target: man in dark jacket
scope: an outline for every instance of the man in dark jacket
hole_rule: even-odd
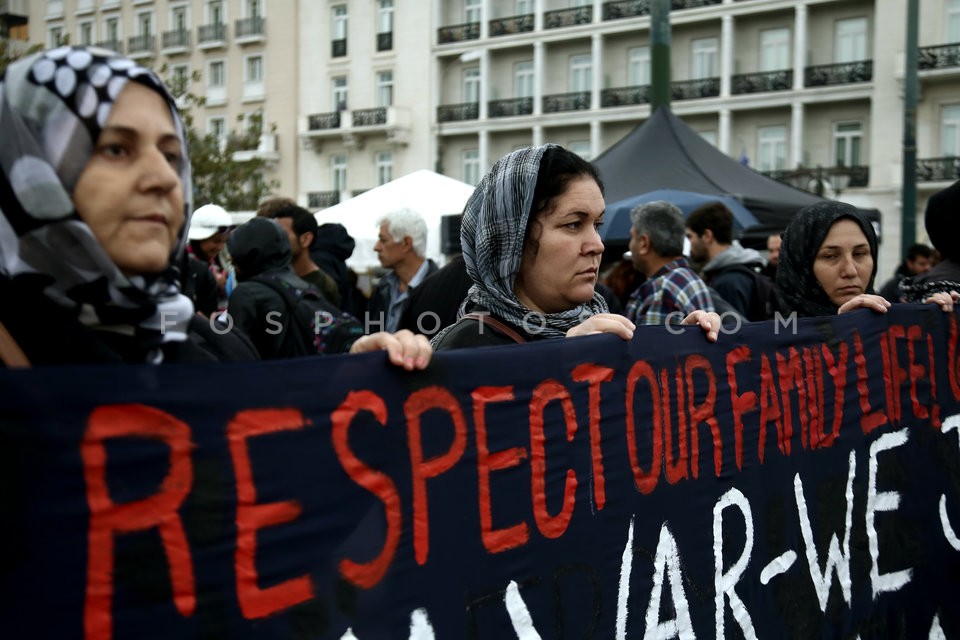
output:
[[[310,256],[316,264],[336,281],[341,298],[340,309],[358,318],[362,318],[367,306],[367,300],[363,293],[356,287],[356,276],[345,262],[353,253],[355,246],[355,241],[349,234],[344,226],[338,223],[327,223],[319,226],[314,242],[310,250]]]
[[[239,283],[229,299],[228,312],[235,326],[249,335],[263,359],[286,358],[321,353],[347,353],[355,341],[363,335],[363,328],[356,319],[345,315],[325,300],[317,290],[295,274],[291,267],[291,248],[286,232],[276,221],[258,216],[238,227],[228,239],[228,248],[237,272]]]
[[[892,302],[900,302],[901,298],[899,290],[899,283],[906,278],[921,276],[929,271],[932,267],[933,249],[927,245],[917,242],[909,247],[904,261],[899,265],[894,274],[879,290],[879,295]]]
[[[733,237],[733,214],[721,203],[711,203],[702,206],[690,213],[686,220],[686,235],[690,243],[690,256],[694,262],[705,263],[702,272],[703,280],[742,316],[754,320],[759,320],[752,311],[756,304],[754,299],[758,294],[756,282],[757,276],[767,278],[758,273],[764,264],[762,256],[755,250],[742,247]]]

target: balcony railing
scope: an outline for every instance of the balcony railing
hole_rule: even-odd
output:
[[[331,57],[343,57],[347,55],[347,38],[337,39],[331,41]]]
[[[488,116],[492,118],[529,115],[533,113],[533,97],[523,97],[521,98],[494,100],[488,102]]]
[[[673,11],[721,4],[722,0],[671,0],[671,10]]]
[[[186,29],[176,29],[178,30],[166,31],[162,34],[162,45],[163,49],[186,49],[190,47],[191,40],[190,35],[190,31]]]
[[[308,115],[308,130],[313,131],[336,129],[340,127],[341,120],[340,111]]]
[[[226,41],[227,37],[227,25],[223,23],[214,23],[207,25],[202,25],[198,27],[198,44],[222,43]]]
[[[388,51],[393,49],[393,31],[388,32],[381,32],[376,34],[376,45],[377,51]]]
[[[152,52],[156,47],[156,36],[149,34],[143,34],[129,37],[128,42],[128,54],[134,54]]]
[[[869,82],[872,78],[872,59],[854,62],[820,65],[806,67],[804,86],[809,87],[865,82]]]
[[[650,85],[639,85],[637,86],[605,89],[601,91],[601,107],[613,107],[629,105],[635,105],[649,103],[650,99]]]
[[[589,24],[592,20],[593,9],[592,5],[549,11],[544,13],[544,28],[548,29],[565,27],[583,24]]]
[[[96,47],[102,48],[120,53],[124,53],[124,49],[123,44],[120,40],[116,39],[108,39],[96,43]]]
[[[354,127],[382,125],[387,123],[387,107],[379,107],[370,109],[354,110],[352,113],[352,124]]]
[[[705,98],[719,96],[720,90],[720,77],[672,82],[671,85],[672,99],[677,100]]]
[[[473,22],[462,24],[438,28],[438,44],[479,39],[480,35],[480,22]]]
[[[561,94],[555,94],[543,96],[543,113],[551,113],[569,111],[588,110],[591,106],[591,99],[589,90],[580,92],[573,92]]]
[[[612,20],[631,17],[649,15],[650,13],[650,0],[616,0],[611,2],[607,2],[602,5],[602,20]]]
[[[956,67],[960,66],[960,43],[924,47],[919,48],[918,61],[918,68],[922,70],[929,69],[940,69]]]
[[[793,85],[793,70],[777,70],[779,71],[762,72],[746,74],[738,74],[731,77],[731,93],[736,94],[747,94],[761,92],[790,90]]]
[[[339,191],[322,191],[318,192],[307,192],[308,208],[326,208],[338,204],[340,201],[340,195]]]
[[[529,32],[534,31],[534,13],[516,16],[491,20],[489,23],[489,34],[491,37]]]
[[[758,172],[767,177],[822,196],[827,190],[825,186],[829,185],[836,197],[843,191],[850,188],[863,188],[869,186],[869,167],[864,165],[823,167],[819,165],[815,167],[805,167],[799,166],[793,170],[784,169]]]
[[[237,19],[235,22],[235,36],[237,39],[244,38],[261,37],[265,35],[265,19],[260,16],[247,17],[249,18]]]
[[[941,157],[937,158],[930,158],[918,159],[916,162],[916,177],[918,182],[930,182],[953,181],[960,179],[960,157]]]
[[[444,105],[437,106],[437,119],[439,123],[472,120],[478,119],[479,115],[479,103],[474,102],[472,103],[467,103]]]

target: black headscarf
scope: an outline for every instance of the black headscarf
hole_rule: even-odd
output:
[[[834,223],[842,219],[850,219],[857,223],[867,238],[874,264],[866,289],[866,293],[873,293],[874,280],[877,272],[878,243],[872,224],[857,208],[845,203],[833,201],[824,201],[803,208],[797,212],[783,234],[776,280],[781,309],[786,313],[795,312],[802,317],[837,315],[838,306],[832,302],[815,277],[813,270],[814,261],[819,250]]]

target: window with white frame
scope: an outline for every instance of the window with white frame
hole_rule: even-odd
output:
[[[208,118],[207,123],[207,134],[213,136],[217,139],[220,140],[225,138],[227,134],[226,123],[226,119],[220,115]]]
[[[226,79],[225,62],[222,60],[213,60],[208,63],[207,86],[210,87],[224,87],[226,83]]]
[[[223,104],[227,101],[226,88],[226,63],[223,59],[207,61],[207,72],[205,98],[208,106]]]
[[[633,47],[628,50],[628,86],[634,87],[648,85],[651,83],[651,55],[649,46],[641,46],[639,47]]]
[[[393,180],[393,156],[392,152],[386,151],[376,153],[376,163],[377,185],[381,186]]]
[[[850,18],[836,21],[835,30],[835,63],[842,63],[858,61],[867,59],[867,18]]]
[[[591,160],[591,146],[589,140],[574,140],[567,143],[567,149],[575,153],[585,160]]]
[[[171,8],[171,19],[170,23],[172,31],[182,32],[189,30],[188,9],[186,6],[176,6]]]
[[[185,64],[177,64],[170,67],[170,74],[171,84],[170,89],[174,96],[181,96],[187,92],[189,88],[190,78],[189,67]]]
[[[960,42],[960,0],[948,0],[945,4],[945,28],[944,41],[947,43],[955,43]]]
[[[592,60],[590,54],[578,54],[570,57],[570,73],[569,84],[571,92],[579,92],[590,91],[592,87]]]
[[[516,0],[516,15],[524,15],[533,14],[535,11],[535,0]]]
[[[138,31],[136,35],[145,36],[149,36],[153,34],[153,12],[143,12],[138,14],[136,22]]]
[[[691,79],[703,79],[716,77],[718,74],[718,39],[715,37],[703,38],[692,40]]]
[[[758,171],[772,171],[785,169],[786,163],[787,135],[786,126],[770,126],[758,128],[757,133],[758,138],[757,145],[757,160],[756,167]]]
[[[760,71],[765,72],[782,70],[790,68],[790,33],[788,28],[762,30],[760,36]]]
[[[247,0],[246,4],[244,5],[245,17],[250,18],[260,18],[263,14],[262,0]]]
[[[342,154],[333,154],[330,159],[332,191],[339,192],[347,191],[347,156]]]
[[[466,0],[465,5],[465,23],[479,23],[482,19],[482,0]]]
[[[388,107],[393,105],[393,72],[390,70],[377,72],[377,107]]]
[[[246,56],[244,68],[244,82],[248,84],[262,84],[264,78],[263,73],[263,59],[261,55]]]
[[[225,10],[222,0],[208,0],[207,5],[207,18],[208,24],[224,24],[226,20]]]
[[[520,98],[525,98],[532,97],[534,93],[534,66],[532,60],[525,60],[514,63],[515,97]]]
[[[861,149],[863,133],[862,128],[862,123],[858,121],[836,122],[833,126],[834,152],[834,165],[852,167],[861,165]]]
[[[333,107],[335,111],[341,111],[347,109],[348,88],[346,76],[337,76],[332,79],[332,91]]]
[[[94,45],[94,25],[92,21],[84,21],[79,23],[78,24],[78,44],[86,46]]]
[[[941,121],[941,154],[945,157],[956,157],[960,156],[960,104],[945,105],[942,110]]]
[[[60,46],[65,43],[66,39],[64,33],[64,29],[62,25],[55,25],[48,28],[48,48],[54,48]]]
[[[262,54],[246,56],[244,62],[244,75],[243,98],[248,99],[261,99],[265,96],[264,83],[264,66]]]
[[[346,5],[337,5],[332,8],[332,40],[344,40],[347,38],[348,14]]]
[[[379,0],[378,7],[378,16],[377,21],[378,27],[378,33],[392,33],[393,29],[393,13],[394,9],[393,4],[393,0]]]
[[[477,67],[471,67],[463,70],[463,89],[464,103],[475,104],[480,102],[480,69]]]
[[[119,18],[115,17],[105,18],[104,26],[105,24],[104,33],[106,41],[111,42],[116,42],[120,40],[120,27]]]
[[[479,149],[467,149],[462,152],[462,159],[461,163],[462,181],[468,184],[475,185],[479,183],[480,179],[480,170]]]

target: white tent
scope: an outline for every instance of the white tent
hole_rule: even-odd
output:
[[[440,234],[441,218],[446,215],[462,213],[465,203],[474,190],[473,186],[428,170],[419,170],[372,189],[338,204],[315,213],[319,225],[327,223],[341,223],[356,242],[356,248],[346,263],[358,273],[364,273],[380,266],[373,249],[379,230],[376,222],[384,214],[399,208],[409,208],[420,213],[426,221],[428,230],[426,255],[441,264],[445,261],[441,251]]]

